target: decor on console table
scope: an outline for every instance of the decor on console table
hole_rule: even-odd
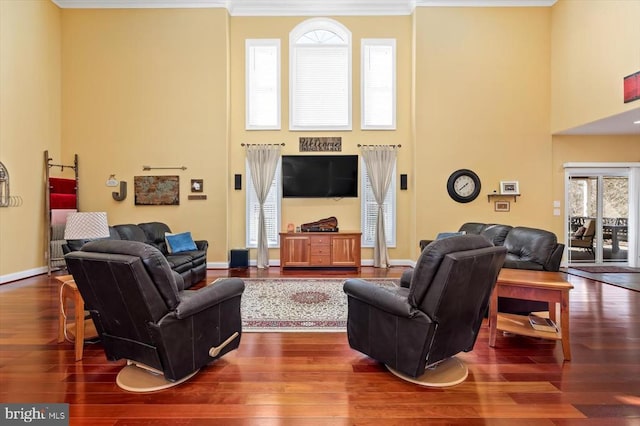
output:
[[[338,221],[336,217],[331,216],[314,222],[306,223],[301,225],[301,232],[338,232]]]

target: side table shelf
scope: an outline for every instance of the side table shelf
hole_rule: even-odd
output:
[[[562,340],[562,336],[561,331],[555,332],[547,332],[534,329],[531,325],[527,316],[504,313],[498,313],[497,318],[497,329],[515,334],[544,339],[555,340]]]

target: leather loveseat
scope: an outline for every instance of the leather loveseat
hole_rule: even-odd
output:
[[[558,242],[555,234],[545,230],[520,226],[516,227],[500,224],[489,224],[474,222],[466,222],[459,228],[459,232],[482,235],[496,246],[503,246],[507,248],[507,253],[503,268],[521,269],[558,272],[565,245]],[[545,311],[549,309],[546,302],[531,301],[518,299],[499,298],[499,310],[503,312],[518,313],[526,313],[534,311]],[[419,246],[423,249],[432,241],[428,240],[421,240]]]
[[[171,269],[182,275],[183,287],[178,290],[184,290],[205,279],[207,262],[206,257],[208,246],[208,241],[204,240],[198,240],[194,241],[197,249],[193,250],[170,253],[165,238],[165,233],[172,234],[169,226],[161,222],[148,222],[137,224],[125,224],[110,226],[110,237],[107,239],[118,240],[125,240],[142,242],[156,247],[164,256],[167,260]],[[66,246],[62,246],[65,254],[74,251],[80,250],[87,240],[68,240]]]

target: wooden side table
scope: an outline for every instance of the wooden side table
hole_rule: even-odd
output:
[[[570,360],[571,356],[569,329],[569,292],[573,287],[560,272],[554,272],[523,270],[502,268],[490,300],[489,317],[489,346],[494,348],[496,339],[497,329],[520,335],[561,341],[564,359]],[[498,312],[498,296],[530,300],[545,301],[549,303],[549,317],[556,322],[559,328],[558,332],[551,332],[539,331],[532,328],[527,316],[508,314]],[[556,304],[559,304],[560,318],[559,325],[556,316]]]
[[[85,338],[95,338],[98,334],[91,319],[85,320],[84,315],[84,302],[74,280],[72,275],[55,276],[60,283],[59,291],[60,299],[58,329],[58,343],[64,342],[69,334],[74,335],[75,357],[76,361],[81,360],[83,356],[83,347]],[[73,305],[75,321],[71,324],[67,324],[67,318],[66,314],[69,300]]]

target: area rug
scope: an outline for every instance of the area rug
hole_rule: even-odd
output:
[[[245,289],[241,301],[241,311],[243,326],[243,332],[333,332],[338,331],[342,332],[346,331],[347,309],[347,297],[343,290],[344,278],[313,278],[309,279],[293,278],[276,278],[274,279],[242,279],[245,283]],[[368,281],[380,286],[396,287],[399,280],[387,279],[373,279]]]
[[[592,273],[640,273],[640,268],[635,268],[619,266],[609,266],[603,265],[605,266],[571,266],[570,268]]]
[[[571,275],[577,276],[600,282],[638,292],[640,292],[640,268],[618,267],[602,265],[604,266],[591,266],[563,268],[563,271]],[[600,271],[610,271],[608,272],[598,272]],[[626,269],[621,271],[619,268]]]

